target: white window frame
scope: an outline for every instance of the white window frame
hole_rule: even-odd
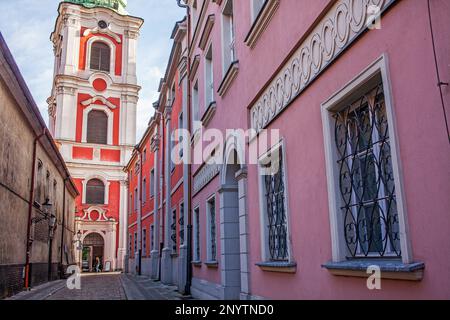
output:
[[[87,41],[86,62],[85,70],[87,70],[93,72],[102,72],[106,73],[108,72],[99,70],[93,69],[91,69],[91,48],[93,43],[96,42],[101,42],[109,46],[110,50],[110,70],[109,74],[114,75],[115,75],[115,63],[116,45],[109,39],[105,37],[97,36],[93,36]]]
[[[228,70],[232,63],[236,61],[236,45],[234,19],[234,0],[227,0],[224,5],[222,11],[222,66],[223,76],[225,76]],[[231,9],[232,11],[231,15],[225,13],[225,10],[230,3],[232,7]]]
[[[384,92],[387,118],[388,122],[393,173],[396,193],[397,210],[399,218],[400,244],[402,256],[402,263],[412,263],[412,250],[409,235],[406,204],[404,192],[401,165],[401,158],[399,154],[398,137],[396,131],[396,125],[390,80],[388,68],[388,60],[387,55],[383,54],[351,81],[321,105],[322,116],[325,152],[328,194],[332,247],[332,256],[333,262],[341,262],[346,260],[348,250],[345,243],[345,239],[343,233],[343,220],[339,208],[341,201],[339,191],[339,174],[338,169],[335,164],[337,160],[337,153],[334,142],[334,120],[332,115],[337,112],[346,100],[364,87],[365,84],[376,76],[381,74]]]
[[[285,201],[286,222],[287,234],[287,246],[288,258],[286,263],[293,263],[294,259],[292,251],[291,233],[290,224],[289,196],[288,187],[288,181],[286,149],[285,139],[284,138],[272,147],[258,159],[258,176],[259,196],[260,216],[261,252],[262,262],[274,262],[270,260],[269,241],[269,237],[267,229],[268,220],[266,203],[265,177],[264,172],[265,170],[264,165],[268,160],[273,152],[281,150],[282,158],[283,178]]]
[[[104,205],[109,205],[109,191],[110,183],[107,178],[104,177],[99,175],[91,175],[87,177],[82,181],[82,203],[86,205],[86,198],[87,184],[90,180],[97,179],[102,181],[105,187],[105,191],[104,196],[105,196],[104,201]]]
[[[215,101],[215,95],[214,97],[215,92],[214,87],[214,63],[213,46],[214,45],[210,44],[207,51],[206,50],[205,59],[205,75],[204,79],[205,99],[205,112],[211,103]],[[211,58],[207,58],[210,54]]]
[[[210,196],[206,201],[206,220],[207,234],[206,232],[207,240],[207,261],[211,263],[213,262],[217,262],[218,260],[218,244],[217,237],[218,239],[217,224],[217,201],[215,193],[214,195]],[[216,229],[215,227],[216,232],[215,236],[216,252],[216,256],[213,260],[212,253],[212,247],[211,242],[212,238],[212,234],[211,215],[210,204],[212,200],[214,200],[215,224]]]
[[[192,127],[194,131],[194,133],[200,128],[196,127],[196,122],[200,121],[199,104],[199,83],[198,79],[193,82],[194,84],[192,88]]]
[[[113,129],[114,113],[106,106],[102,105],[98,105],[92,104],[84,109],[83,112],[82,136],[82,143],[87,143],[87,136],[88,120],[88,116],[90,112],[94,110],[98,111],[102,111],[106,113],[108,119],[107,138],[107,145],[113,145]]]
[[[194,251],[194,262],[201,262],[201,237],[200,216],[200,207],[196,206],[193,211],[194,212],[193,217],[193,235]],[[200,236],[198,240],[196,236],[198,231],[199,233],[200,231]],[[197,258],[197,252],[199,252],[199,256]],[[198,220],[197,222],[196,215],[198,215]]]

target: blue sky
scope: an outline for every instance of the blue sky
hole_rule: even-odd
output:
[[[6,40],[44,118],[48,122],[47,106],[46,101],[51,91],[54,58],[52,46],[49,37],[54,28],[59,0],[0,0],[0,30]],[[140,37],[138,51],[138,81],[142,88],[138,105],[137,130],[137,140],[141,137],[153,112],[152,104],[158,97],[157,90],[160,78],[163,77],[170,53],[172,42],[170,38],[175,22],[181,20],[185,14],[184,10],[178,7],[175,0],[128,0],[127,10],[130,15],[139,16],[145,20]]]

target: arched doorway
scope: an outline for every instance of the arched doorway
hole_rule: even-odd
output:
[[[236,151],[232,151],[229,155],[223,168],[222,185],[220,190],[221,230],[221,245],[222,255],[221,259],[222,267],[222,282],[224,293],[224,299],[229,300],[239,300],[241,295],[241,260],[240,225],[240,215],[245,208],[240,208],[239,187],[237,176],[241,169]]]
[[[82,266],[83,272],[91,272],[95,271],[96,258],[98,257],[100,259],[101,269],[103,269],[104,261],[104,240],[102,236],[98,233],[91,233],[84,238],[83,245]]]

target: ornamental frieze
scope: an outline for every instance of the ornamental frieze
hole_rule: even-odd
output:
[[[196,194],[202,189],[219,174],[220,170],[220,166],[217,164],[205,164],[203,167],[194,178],[193,187],[193,193]]]
[[[250,109],[251,123],[252,128],[259,132],[263,129],[279,114],[330,64],[363,32],[367,29],[375,19],[379,18],[380,14],[397,0],[338,0],[336,3],[317,25],[275,77]]]

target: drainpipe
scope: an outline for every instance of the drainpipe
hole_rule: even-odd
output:
[[[44,128],[43,132],[38,136],[36,136],[33,142],[33,157],[31,175],[30,196],[29,200],[28,217],[27,233],[26,254],[25,270],[24,281],[24,286],[27,291],[30,285],[29,281],[30,273],[30,261],[32,240],[30,239],[31,237],[32,217],[34,200],[35,182],[37,147],[39,140],[46,134],[47,128]]]
[[[138,147],[137,146],[136,150],[139,156],[140,168],[138,178],[138,192],[139,196],[138,201],[139,199],[138,214],[138,226],[137,224],[138,230],[138,268],[137,272],[139,276],[141,275],[142,259],[142,205],[142,173],[143,169],[142,154]]]
[[[158,241],[159,245],[159,260],[158,277],[158,281],[161,281],[162,256],[162,252],[164,248],[164,237],[165,219],[163,219],[164,215],[164,181],[165,175],[164,171],[165,151],[165,140],[164,121],[164,117],[162,113],[161,114],[159,126],[160,136],[160,143],[161,149],[160,153],[161,157],[161,161],[159,161],[159,172],[160,174],[159,181],[160,203],[161,209],[159,212],[160,216],[159,233],[159,237]]]
[[[69,179],[69,177],[66,177],[63,182],[63,205],[62,228],[61,232],[60,253],[60,278],[62,279],[64,276],[64,267],[63,263],[64,247],[65,226],[66,208],[66,183]]]
[[[192,179],[191,164],[188,167],[188,198],[189,200],[187,204],[186,209],[188,213],[187,230],[187,276],[185,290],[185,295],[190,295],[191,293],[192,278],[193,274],[192,269],[192,217],[191,193]],[[187,104],[187,118],[188,130],[190,133],[192,129],[191,110],[191,101],[190,62],[189,51],[190,53],[191,29],[191,20],[190,7],[187,5],[181,3],[181,0],[177,0],[177,4],[180,8],[184,8],[187,12],[187,55],[187,95],[188,99]],[[188,153],[190,158],[191,153],[189,149]]]

